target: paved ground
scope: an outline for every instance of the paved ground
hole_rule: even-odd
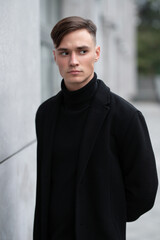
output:
[[[140,217],[137,221],[130,223],[127,224],[127,240],[160,240],[160,187],[159,189],[154,208],[149,212]],[[160,175],[160,103],[145,103],[139,102],[141,103],[136,103],[132,104],[134,105],[142,112],[145,117],[149,130],[153,147],[156,159],[159,177]]]

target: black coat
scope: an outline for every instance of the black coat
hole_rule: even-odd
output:
[[[89,111],[88,116],[83,134],[83,141],[81,142],[77,174],[76,186],[75,223],[76,240],[125,240],[125,233],[126,221],[134,221],[141,215],[152,208],[155,198],[158,182],[154,156],[146,124],[143,115],[139,111],[126,101],[110,91],[102,81],[99,79],[99,86]],[[49,208],[51,176],[52,148],[56,121],[62,98],[61,90],[57,95],[49,99],[39,107],[36,117],[36,128],[38,145],[37,148],[37,188],[36,205],[34,227],[34,240],[48,240],[47,235]]]

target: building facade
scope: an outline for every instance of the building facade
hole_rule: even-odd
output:
[[[98,63],[96,63],[96,71],[99,78],[103,79],[112,90],[125,98],[129,99],[136,93],[136,5],[134,0],[67,0],[48,0],[22,1],[18,0],[12,1],[7,0],[5,1],[0,1],[1,5],[0,12],[0,78],[0,117],[0,190],[1,194],[0,201],[0,240],[32,240],[32,235],[35,200],[36,178],[36,140],[34,123],[36,110],[40,103],[57,92],[60,88],[61,77],[59,75],[57,67],[54,61],[52,52],[53,46],[50,36],[50,32],[55,23],[63,17],[74,15],[78,15],[83,17],[92,19],[96,24],[98,28],[97,37],[97,42],[101,47],[101,57]]]

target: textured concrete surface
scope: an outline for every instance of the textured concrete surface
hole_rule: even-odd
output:
[[[136,221],[128,224],[127,227],[127,240],[159,240],[160,238],[160,189],[158,189],[157,199],[156,197],[155,205],[152,210],[142,216]],[[143,102],[134,104],[138,107],[138,109],[142,111],[147,123],[149,130],[152,143],[156,159],[158,174],[160,177],[160,104],[150,103],[144,103]]]
[[[0,201],[0,240],[32,240],[33,222],[34,211],[35,199],[36,177],[36,143],[35,143],[4,163],[0,167],[0,190],[1,194]]]
[[[0,24],[1,22],[0,32],[0,105],[0,162],[30,142],[35,138],[34,127],[34,122],[35,112],[40,100],[40,56],[39,21],[39,1],[18,1],[20,0],[11,1],[5,0],[7,1],[0,1]]]
[[[15,0],[13,1],[8,0],[4,1],[0,1],[0,240],[32,240],[32,234],[35,187],[35,163],[35,142],[32,141],[35,139],[35,126],[34,128],[35,113],[40,101],[40,40],[39,27],[40,23],[39,18],[39,0],[32,1],[32,0],[25,1]]]

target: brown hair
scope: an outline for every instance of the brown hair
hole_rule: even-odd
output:
[[[68,17],[61,20],[55,25],[51,32],[51,37],[56,48],[59,46],[64,36],[69,33],[74,31],[82,29],[86,29],[94,38],[95,42],[96,40],[96,34],[97,28],[96,26],[91,20],[82,18],[77,16],[70,16],[72,17]]]

